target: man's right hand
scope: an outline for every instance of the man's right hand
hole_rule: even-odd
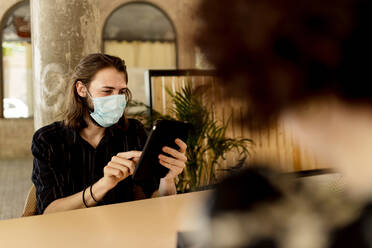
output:
[[[44,210],[44,214],[75,209],[83,208],[85,207],[82,201],[82,193],[85,193],[84,198],[88,206],[95,206],[98,202],[102,200],[107,192],[113,188],[121,181],[133,174],[135,168],[140,157],[142,152],[138,151],[132,151],[126,152],[119,153],[115,156],[113,156],[111,160],[104,168],[104,176],[97,182],[92,185],[91,192],[88,190],[81,191],[70,196],[58,199],[49,204],[47,208]]]
[[[102,180],[104,184],[109,190],[113,188],[121,181],[133,174],[134,171],[142,152],[138,151],[131,151],[127,152],[118,153],[115,157],[114,155],[111,160],[104,168],[104,176]]]

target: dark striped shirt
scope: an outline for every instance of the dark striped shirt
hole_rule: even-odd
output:
[[[32,180],[36,188],[37,204],[37,211],[40,215],[50,203],[57,199],[69,196],[81,191],[103,177],[103,169],[111,159],[115,155],[120,152],[135,150],[141,151],[146,141],[147,136],[143,126],[139,121],[133,119],[129,119],[129,126],[125,131],[117,126],[106,128],[105,135],[95,149],[86,141],[80,136],[78,131],[66,127],[60,122],[56,122],[40,129],[34,133],[31,149],[34,157]],[[110,204],[134,200],[134,195],[133,191],[134,187],[132,178],[128,177],[122,181],[113,189],[107,193],[99,205]],[[159,180],[154,178],[154,180],[141,183],[141,187],[148,198],[159,187]]]

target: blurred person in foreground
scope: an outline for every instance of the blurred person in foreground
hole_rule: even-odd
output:
[[[335,200],[331,194],[326,197],[302,187],[295,187],[293,182],[282,175],[263,169],[250,169],[225,180],[218,187],[208,211],[209,215],[205,244],[209,247],[282,247],[288,248],[321,247],[372,247],[372,91],[370,87],[372,80],[372,37],[369,33],[372,20],[372,0],[302,0],[298,1],[286,0],[203,0],[199,10],[201,26],[196,40],[209,62],[215,66],[227,99],[236,99],[243,102],[249,107],[245,115],[246,120],[254,120],[257,128],[266,127],[280,119],[293,130],[295,136],[321,159],[331,165],[344,176],[351,202]]]

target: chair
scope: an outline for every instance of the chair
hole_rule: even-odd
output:
[[[26,199],[23,212],[21,217],[32,216],[32,215],[36,215],[36,189],[34,185],[32,185],[32,187],[30,189]]]

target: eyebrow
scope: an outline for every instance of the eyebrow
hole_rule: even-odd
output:
[[[114,87],[108,86],[104,86],[101,88],[114,90],[116,88]],[[120,90],[127,89],[127,87],[123,87],[125,88],[121,88]]]

